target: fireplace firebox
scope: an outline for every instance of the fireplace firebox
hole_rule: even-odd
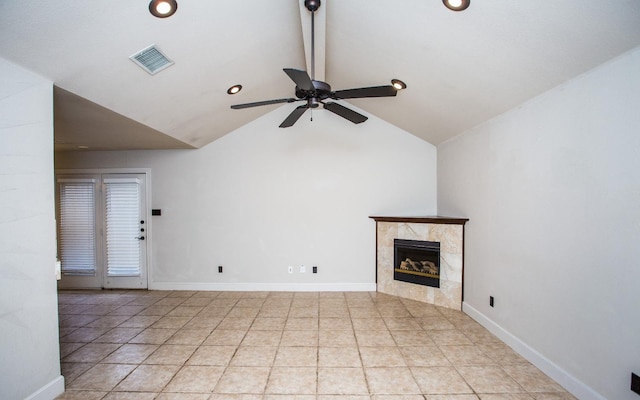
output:
[[[435,242],[414,240],[394,239],[394,280],[401,281],[438,288],[440,287],[440,242]]]

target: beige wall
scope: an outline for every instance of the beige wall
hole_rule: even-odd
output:
[[[55,233],[53,169],[53,124],[52,83],[0,58],[0,314],[0,398],[5,399],[53,399],[65,389],[60,373],[58,338],[58,321],[55,267]]]
[[[465,310],[491,328],[581,399],[638,399],[629,389],[631,371],[640,372],[640,289],[640,112],[640,47],[477,127],[438,147],[438,207],[441,214],[462,215],[470,219],[465,230]],[[489,307],[489,296],[495,296],[495,308]]]
[[[149,287],[172,289],[261,290],[375,290],[375,223],[368,216],[378,214],[430,215],[436,213],[436,147],[374,117],[358,126],[323,110],[313,111],[313,123],[307,116],[300,119],[293,128],[282,129],[277,127],[290,111],[292,106],[286,105],[199,150],[108,152],[71,152],[56,154],[56,168],[151,168],[152,207],[162,209],[162,216],[151,217],[152,260]],[[224,265],[224,274],[218,274],[217,265]],[[299,266],[305,264],[307,273],[299,273]],[[318,274],[310,273],[313,265],[318,266]],[[296,273],[288,274],[287,266],[293,266]]]

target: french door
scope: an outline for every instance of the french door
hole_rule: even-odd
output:
[[[147,288],[147,241],[148,231],[146,197],[146,174],[117,173],[115,174],[71,174],[59,175],[56,180],[57,201],[58,257],[61,262],[62,277],[59,283],[60,288]]]

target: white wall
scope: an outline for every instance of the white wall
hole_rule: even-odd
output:
[[[58,334],[58,320],[55,269],[55,238],[53,164],[53,122],[52,83],[0,58],[0,343],[0,398],[10,400],[30,397],[37,399],[53,399],[64,390],[63,378],[60,374]]]
[[[582,399],[638,399],[629,389],[631,372],[640,373],[640,75],[640,47],[631,52],[550,91],[501,116],[443,144],[438,147],[438,208],[440,213],[468,217],[465,245],[465,310],[499,334]],[[489,295],[495,296],[495,308],[489,308]]]
[[[436,154],[435,147],[374,117],[358,126],[326,111],[313,111],[314,122],[309,121],[309,112],[292,128],[282,129],[277,127],[294,106],[286,105],[201,149],[195,150],[111,152],[69,152],[56,154],[56,168],[152,168],[152,207],[162,209],[162,216],[152,217],[152,264],[150,288],[177,288],[271,290],[375,290],[375,222],[367,217],[378,214],[434,215],[436,211]],[[295,266],[296,272],[291,275],[286,272],[289,265]],[[306,265],[307,273],[298,273],[298,266]],[[224,265],[224,274],[217,274],[217,265]],[[320,269],[317,275],[310,274],[314,264]]]

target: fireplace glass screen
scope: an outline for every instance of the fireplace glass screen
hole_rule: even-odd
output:
[[[396,280],[439,288],[440,286],[440,242],[435,242],[398,239],[394,239],[394,279]]]

